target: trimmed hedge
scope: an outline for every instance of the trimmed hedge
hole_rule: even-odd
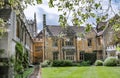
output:
[[[99,60],[96,60],[95,65],[96,66],[103,66],[103,61]]]
[[[52,62],[52,66],[56,67],[60,67],[71,66],[73,65],[72,61],[68,60],[55,60]]]
[[[85,56],[84,61],[89,61],[91,65],[95,63],[96,59],[96,53],[94,52],[92,53],[84,53],[84,58]]]
[[[117,58],[113,57],[110,57],[106,58],[104,62],[104,66],[117,66],[118,60]]]

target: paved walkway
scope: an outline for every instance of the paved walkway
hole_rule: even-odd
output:
[[[40,72],[41,67],[37,65],[37,66],[34,67],[34,72],[28,77],[31,78],[41,78],[41,70]]]

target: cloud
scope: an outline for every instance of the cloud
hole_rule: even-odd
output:
[[[58,21],[59,17],[59,13],[60,14],[57,10],[57,8],[49,8],[48,3],[47,5],[47,0],[43,0],[43,4],[34,6],[28,6],[24,11],[25,15],[27,19],[34,19],[34,13],[36,13],[37,24],[38,30],[42,30],[43,28],[43,14],[46,14],[46,23],[49,25],[59,25]]]

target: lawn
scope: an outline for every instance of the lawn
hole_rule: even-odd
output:
[[[120,67],[107,67],[101,66],[95,67],[97,66],[92,66],[88,67],[54,67],[42,68],[42,78],[120,78]]]

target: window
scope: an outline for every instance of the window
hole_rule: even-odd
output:
[[[101,45],[101,38],[99,36],[98,41],[98,45]]]
[[[64,46],[64,40],[62,40],[62,46]]]
[[[84,52],[80,52],[79,55],[79,60],[82,61],[84,60]]]
[[[65,43],[67,47],[68,46],[73,46],[73,38],[68,38]]]
[[[54,48],[55,47],[58,46],[57,40],[54,40],[53,43]]]
[[[70,51],[67,51],[66,54],[66,60],[74,60],[74,52]]]
[[[35,46],[35,52],[38,52],[42,51],[42,46]]]
[[[53,60],[58,60],[58,52],[53,52]]]
[[[92,39],[88,39],[88,45],[89,47],[92,46]]]
[[[66,46],[73,46],[73,42],[71,41],[66,41]]]

